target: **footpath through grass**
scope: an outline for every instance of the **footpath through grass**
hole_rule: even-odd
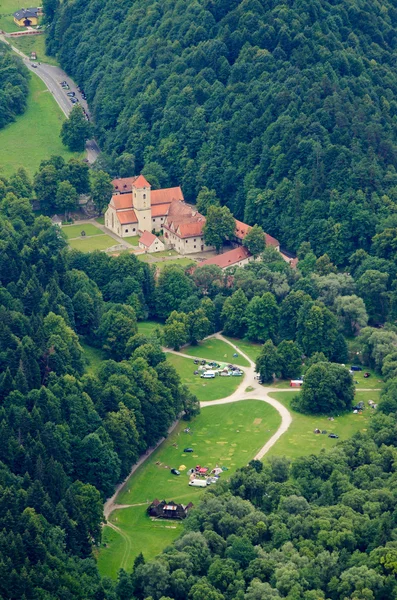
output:
[[[222,476],[226,479],[238,468],[248,463],[279,427],[281,419],[276,410],[265,402],[249,400],[225,406],[211,406],[203,409],[200,415],[191,422],[181,421],[173,432],[156,451],[137,471],[117,498],[119,504],[144,504],[135,507],[113,511],[109,521],[121,529],[121,534],[104,527],[104,542],[107,546],[100,549],[98,563],[101,574],[115,577],[120,566],[130,571],[135,557],[142,551],[146,560],[151,559],[180,534],[183,525],[170,521],[153,521],[146,515],[147,501],[151,502],[154,498],[179,501],[185,504],[191,501],[196,504],[205,489],[189,487],[187,470],[199,464],[212,469],[217,465],[229,468]],[[179,476],[171,475],[170,468],[186,467]],[[183,453],[185,447],[193,447],[194,453]],[[190,433],[183,433],[186,427],[190,427]]]
[[[69,152],[63,145],[60,138],[60,130],[65,117],[52,95],[47,89],[45,85],[36,75],[32,74],[29,81],[29,92],[26,111],[23,115],[19,116],[15,122],[8,125],[0,131],[0,174],[7,177],[14,173],[19,167],[24,167],[30,176],[34,175],[38,168],[41,161],[49,158],[53,155],[61,155],[66,161],[72,157],[81,158],[82,154]]]
[[[262,345],[257,343],[251,342],[245,339],[233,338],[229,336],[223,336],[235,345],[251,359],[251,360],[255,362],[260,352]]]
[[[196,367],[193,360],[178,356],[172,353],[167,353],[167,359],[176,369],[181,378],[182,382],[188,386],[190,391],[195,394],[200,401],[208,401],[215,400],[230,396],[237,388],[242,381],[244,377],[225,377],[217,376],[213,379],[203,379],[198,375],[194,375],[194,371]]]
[[[269,395],[287,407],[294,419],[289,428],[269,451],[265,457],[278,455],[293,459],[297,457],[312,454],[317,454],[323,449],[327,450],[333,448],[338,441],[348,439],[359,431],[366,432],[370,420],[374,412],[368,405],[368,400],[379,401],[379,392],[364,392],[356,391],[355,402],[364,401],[365,409],[361,415],[350,412],[336,418],[331,423],[326,416],[303,415],[291,409],[292,398],[300,392],[274,392]],[[316,428],[327,431],[327,434],[313,434]],[[327,437],[329,433],[335,433],[339,436],[339,440]]]
[[[11,44],[17,48],[29,57],[32,51],[36,52],[37,56],[37,61],[35,62],[40,62],[55,66],[59,66],[58,61],[53,57],[48,56],[45,51],[45,42],[46,34],[43,33],[39,35],[28,35],[17,37],[10,39]]]
[[[237,358],[232,355],[236,352],[228,343],[216,338],[211,338],[201,342],[195,346],[191,346],[181,349],[182,353],[219,362],[226,362],[244,367],[248,367],[249,365],[248,361],[243,357],[239,355]]]

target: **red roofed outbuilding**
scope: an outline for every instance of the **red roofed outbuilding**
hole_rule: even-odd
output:
[[[240,246],[221,254],[215,256],[201,262],[198,266],[202,267],[206,265],[215,265],[223,269],[230,267],[239,266],[243,266],[247,264],[254,259],[250,252],[244,246]]]
[[[139,241],[139,247],[146,252],[151,253],[161,251],[165,249],[164,243],[155,235],[152,232],[144,231]]]

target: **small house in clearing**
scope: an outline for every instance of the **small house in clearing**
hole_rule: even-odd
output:
[[[25,27],[34,26],[38,25],[38,18],[41,13],[40,8],[23,8],[13,13],[14,23],[20,27]]]
[[[152,233],[145,230],[139,240],[139,247],[146,252],[151,253],[162,251],[165,249],[164,243],[155,235]]]
[[[149,516],[157,518],[174,519],[179,519],[177,520],[185,519],[189,511],[193,506],[192,502],[187,505],[179,504],[172,501],[168,502],[166,500],[160,501],[158,499],[154,499],[151,505],[148,507],[147,512]]]

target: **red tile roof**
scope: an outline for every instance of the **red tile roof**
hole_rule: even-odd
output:
[[[119,194],[112,196],[111,202],[110,204],[117,210],[131,208],[133,208],[132,195],[132,193],[127,193],[123,194]]]
[[[150,184],[143,175],[139,175],[135,180],[133,183],[133,188],[141,189],[142,188],[150,188]]]
[[[175,187],[171,188],[167,188],[158,190],[151,190],[151,202],[152,206],[155,205],[165,203],[170,203],[175,200],[180,201],[184,201],[184,197],[182,191],[180,187]]]
[[[251,254],[245,247],[241,246],[242,247],[235,248],[229,251],[209,259],[205,260],[199,264],[199,266],[212,265],[216,265],[223,269],[227,267],[232,266],[252,256]]]
[[[151,207],[151,213],[152,217],[156,217],[163,216],[167,215],[170,205],[171,204],[159,204]]]
[[[116,214],[119,221],[121,225],[136,223],[138,222],[136,215],[134,210],[127,210],[125,211],[118,211]]]
[[[139,240],[139,243],[141,243],[147,247],[150,247],[151,245],[157,238],[155,235],[150,232],[146,231],[145,230]]]
[[[238,220],[235,219],[236,225],[235,235],[238,239],[243,240],[252,227]],[[273,247],[278,247],[281,245],[277,239],[266,233],[265,234],[266,245],[275,246]]]
[[[203,227],[206,221],[203,216],[202,219],[198,221],[194,222],[190,222],[180,223],[177,229],[177,234],[179,234],[181,238],[185,238],[190,237],[199,236],[203,235]]]
[[[114,179],[112,182],[114,188],[116,192],[122,193],[127,192],[131,192],[132,188],[132,184],[134,183],[137,178],[137,176],[133,176],[135,177],[124,178]]]

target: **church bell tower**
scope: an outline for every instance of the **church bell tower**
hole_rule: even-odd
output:
[[[152,232],[151,203],[151,187],[144,176],[140,175],[132,185],[133,205],[138,221],[138,228],[140,232],[147,231]]]

